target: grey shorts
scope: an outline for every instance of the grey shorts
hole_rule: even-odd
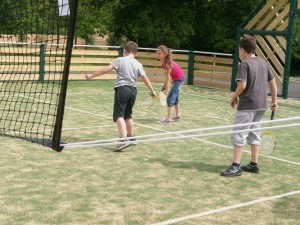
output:
[[[250,132],[244,132],[236,133],[231,135],[231,141],[232,145],[241,146],[241,147],[245,145],[247,140],[247,144],[254,145],[260,145],[261,141],[260,134],[261,136],[261,131],[252,131]],[[234,125],[241,124],[243,124],[262,121],[263,118],[265,113],[265,110],[261,110],[259,111],[236,111],[235,119],[234,121]],[[261,128],[261,124],[257,124],[259,125],[248,125],[240,127],[237,127],[232,129],[233,131],[237,130],[250,129]]]

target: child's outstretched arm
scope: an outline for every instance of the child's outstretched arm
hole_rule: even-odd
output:
[[[100,69],[100,70],[97,71],[92,74],[86,74],[85,77],[88,81],[89,80],[95,77],[100,76],[109,72],[113,70],[114,69],[112,65],[109,65],[105,67]]]
[[[157,97],[157,95],[153,88],[151,83],[147,76],[145,75],[140,77],[142,78],[142,79],[145,84],[151,92],[151,94],[153,97]]]

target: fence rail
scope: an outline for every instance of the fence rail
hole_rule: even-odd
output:
[[[44,81],[56,79],[52,72],[58,67],[63,68],[64,61],[54,61],[54,56],[51,49],[56,48],[62,48],[60,44],[54,45],[14,43],[0,43],[0,69],[2,73],[14,75],[31,72],[35,76],[24,76],[24,78],[39,81]],[[232,71],[233,55],[227,54],[209,52],[178,50],[173,50],[172,57],[181,67],[185,73],[187,79],[187,84],[194,85],[206,86],[230,90]],[[70,80],[79,80],[84,79],[84,74],[96,71],[112,62],[116,57],[121,56],[123,51],[122,47],[116,46],[102,46],[74,45],[71,62],[69,77]],[[164,75],[160,63],[156,58],[156,49],[152,48],[139,48],[136,58],[142,63],[149,78],[152,82],[164,82]],[[96,78],[97,79],[116,79],[116,71]],[[0,80],[5,80],[6,76],[2,76]]]

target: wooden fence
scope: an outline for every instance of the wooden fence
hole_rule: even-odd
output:
[[[0,44],[0,67],[1,73],[10,74],[14,76],[25,73],[24,79],[39,81],[46,81],[60,78],[54,75],[54,71],[62,71],[64,61],[60,58],[63,53],[58,51],[59,45],[43,46],[38,47],[27,45],[15,45],[14,47]],[[174,50],[172,54],[173,60],[179,64],[185,73],[186,77],[186,83],[192,85],[205,86],[230,90],[232,71],[233,55],[217,53],[194,51]],[[75,45],[73,49],[69,76],[69,80],[83,80],[86,73],[91,73],[111,63],[116,57],[121,56],[123,51],[121,47],[117,46],[97,46]],[[152,82],[164,82],[164,76],[160,62],[156,58],[156,49],[144,48],[139,48],[136,58],[142,63],[149,78]],[[116,79],[116,72],[109,73],[95,79]],[[1,76],[0,80],[5,80],[7,76]],[[54,52],[51,49],[56,48]]]

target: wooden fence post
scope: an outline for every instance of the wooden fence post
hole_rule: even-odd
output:
[[[39,82],[43,82],[44,81],[45,71],[45,44],[41,44],[40,47],[40,56],[39,54],[40,58],[39,71]]]
[[[191,51],[189,51],[188,66],[188,75],[187,84],[189,85],[193,85],[193,81],[194,77],[193,72],[194,74],[194,51],[189,50]]]

